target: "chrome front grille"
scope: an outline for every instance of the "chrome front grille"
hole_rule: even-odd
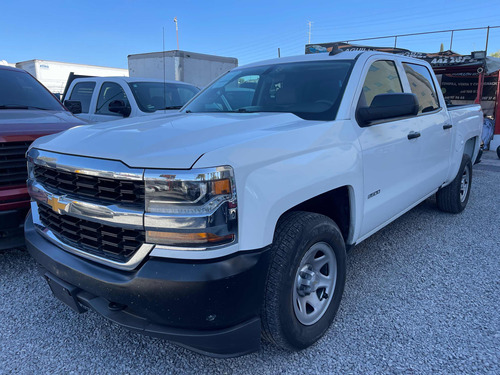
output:
[[[73,156],[45,151],[32,148],[28,153],[29,174],[28,179],[28,190],[33,200],[32,205],[33,223],[40,234],[64,250],[109,266],[125,270],[131,270],[137,267],[155,246],[146,243],[143,218],[144,212],[144,192],[143,169],[129,167],[118,161]]]
[[[112,179],[64,171],[39,165],[34,165],[34,177],[36,181],[45,187],[74,197],[80,197],[89,199],[117,204],[131,204],[144,206],[144,181]]]
[[[67,215],[55,213],[51,208],[43,204],[38,204],[38,211],[41,222],[45,227],[50,228],[55,235],[64,242],[78,248],[95,255],[124,263],[128,261],[141,246],[145,240],[145,234],[143,230],[137,230],[125,229],[101,224]]]

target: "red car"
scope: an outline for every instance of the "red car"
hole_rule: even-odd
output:
[[[24,243],[23,226],[24,219],[29,209],[29,197],[26,186],[27,172],[25,154],[32,141],[39,137],[59,132],[85,123],[72,115],[48,90],[26,71],[19,69],[4,66],[0,66],[0,250],[19,246]]]

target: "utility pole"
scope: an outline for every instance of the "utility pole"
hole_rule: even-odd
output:
[[[485,53],[487,56],[488,44],[489,40],[490,26],[487,27],[486,43],[485,49]]]
[[[308,34],[308,44],[312,43],[311,42],[312,25],[314,23],[311,21],[307,21],[309,29]]]
[[[178,28],[178,24],[177,17],[174,17],[174,21],[176,26],[176,30],[177,46],[177,50],[179,50],[179,43]]]

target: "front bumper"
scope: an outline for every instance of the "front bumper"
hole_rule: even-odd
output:
[[[28,215],[25,225],[26,246],[31,254],[47,273],[75,287],[74,294],[79,303],[92,309],[109,319],[128,328],[145,334],[162,337],[201,353],[222,357],[242,355],[257,350],[260,345],[260,312],[269,262],[269,248],[237,254],[216,260],[194,261],[148,257],[133,271],[124,271],[111,268],[66,252],[42,237],[34,228],[32,218]]]
[[[2,211],[0,211],[0,250],[24,246],[23,223],[29,208],[27,204],[26,206],[17,209]]]

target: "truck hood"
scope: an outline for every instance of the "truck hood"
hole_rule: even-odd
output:
[[[75,126],[85,124],[82,120],[78,119],[69,112],[65,111],[29,110],[22,110],[2,109],[0,112],[0,142],[5,142],[23,140],[32,140],[44,135],[60,132]]]
[[[301,124],[305,121],[290,113],[247,113],[185,114],[181,113],[152,119],[147,117],[135,118],[74,128],[59,134],[38,139],[32,146],[44,150],[74,155],[119,160],[131,167],[173,169],[189,169],[204,154],[219,148],[240,143],[251,138],[258,137],[274,129]]]

